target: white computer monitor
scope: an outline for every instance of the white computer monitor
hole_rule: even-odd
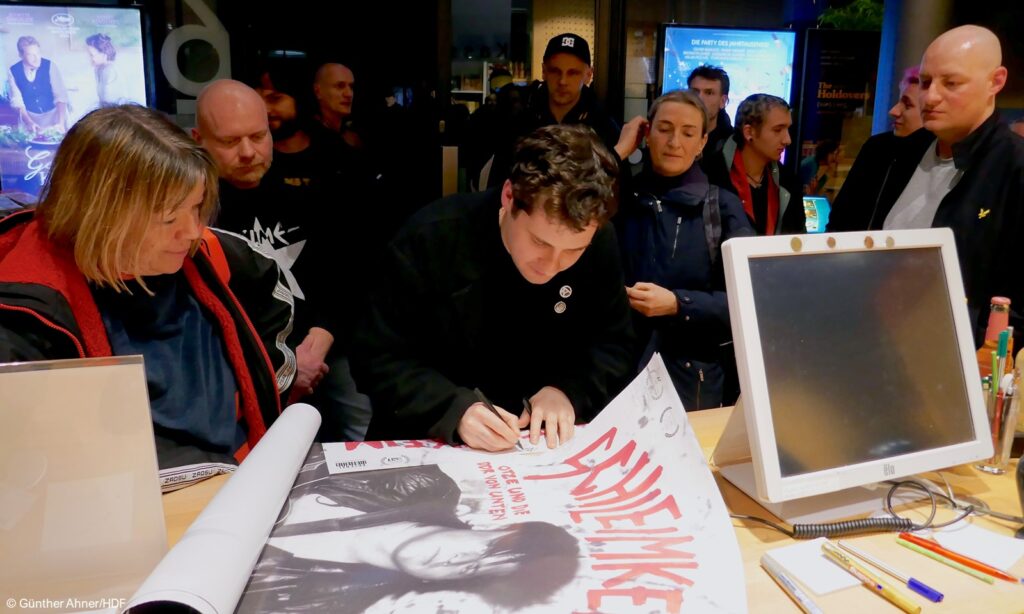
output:
[[[722,244],[728,295],[742,398],[714,460],[727,478],[763,502],[786,502],[939,469],[989,457],[992,451],[972,332],[953,236],[948,229],[737,238]],[[742,449],[749,449],[749,460],[742,462]],[[874,494],[876,508],[882,495]]]

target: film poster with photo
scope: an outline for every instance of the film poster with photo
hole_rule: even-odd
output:
[[[746,607],[742,562],[727,511],[660,356],[656,358],[591,424],[578,428],[574,438],[552,451],[542,442],[503,454],[480,453],[430,440],[345,443],[313,445],[238,604],[238,611],[427,612],[744,612]]]
[[[801,140],[799,170],[805,194],[825,196],[832,202],[841,188],[849,169],[865,141],[871,136],[881,36],[879,32],[809,29],[806,35],[802,104],[799,132]],[[815,157],[818,147],[825,147],[832,153],[826,158],[823,150],[820,161]]]
[[[24,200],[34,201],[44,184],[57,149],[65,134],[82,116],[103,105],[130,103],[146,104],[146,72],[144,59],[141,14],[139,8],[60,5],[39,6],[4,3],[0,8],[0,162],[0,178],[3,190],[22,192]]]

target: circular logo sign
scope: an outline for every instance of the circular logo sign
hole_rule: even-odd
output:
[[[61,27],[67,27],[72,26],[75,22],[74,17],[68,13],[57,13],[51,16],[51,23],[56,26]]]

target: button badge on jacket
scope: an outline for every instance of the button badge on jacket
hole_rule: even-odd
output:
[[[572,294],[572,288],[568,285],[563,285],[559,290],[559,296],[564,299],[568,299]],[[567,308],[567,303],[563,300],[556,302],[553,308],[556,314],[561,314],[565,312]]]

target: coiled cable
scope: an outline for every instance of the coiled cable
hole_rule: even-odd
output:
[[[955,499],[943,493],[934,491],[920,481],[911,479],[894,482],[884,498],[884,508],[890,517],[860,519],[830,523],[790,525],[786,523],[780,524],[760,517],[738,514],[730,514],[732,518],[760,523],[779,531],[795,539],[811,539],[819,537],[840,537],[857,534],[883,532],[906,532],[945,527],[959,521],[975,512],[975,505],[961,506]],[[902,488],[913,488],[921,491],[927,495],[930,503],[930,512],[926,521],[920,524],[914,523],[911,519],[898,516],[893,508],[893,495]],[[956,518],[947,522],[937,524],[933,523],[938,507],[938,498],[945,500],[955,509],[963,510]]]

